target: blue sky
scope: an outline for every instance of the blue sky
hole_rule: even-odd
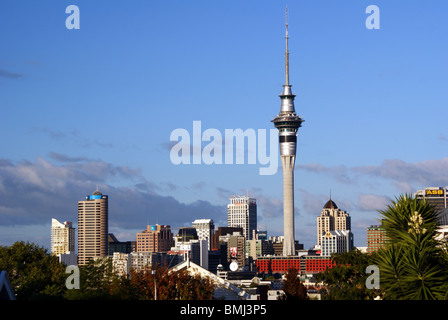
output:
[[[121,240],[134,240],[136,232],[144,230],[147,224],[170,224],[174,229],[190,225],[195,218],[213,218],[217,226],[226,226],[228,196],[247,193],[257,199],[259,228],[268,230],[269,235],[282,235],[282,184],[281,169],[273,176],[259,176],[259,164],[227,165],[173,165],[170,160],[170,133],[181,127],[192,133],[193,121],[201,121],[203,131],[211,127],[224,133],[225,129],[273,129],[270,119],[278,113],[284,76],[284,10],[288,5],[290,45],[290,80],[295,95],[296,112],[306,120],[299,132],[295,176],[296,238],[308,248],[316,243],[316,220],[331,191],[333,200],[351,215],[356,246],[366,246],[366,227],[377,222],[379,209],[397,195],[426,187],[448,185],[448,132],[446,122],[448,115],[447,44],[446,39],[448,3],[444,1],[364,1],[360,0],[262,1],[160,1],[7,0],[0,3],[0,242],[6,246],[18,240],[32,241],[49,248],[51,219],[77,222],[77,202],[97,188],[109,195],[110,211],[109,229]],[[380,30],[370,30],[365,27],[367,5],[376,4],[380,10]],[[67,30],[65,8],[73,4],[80,8],[80,30]]]

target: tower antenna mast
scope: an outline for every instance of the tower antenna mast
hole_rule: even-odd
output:
[[[288,39],[289,39],[288,32],[288,10],[286,6],[285,21],[285,31],[286,29],[285,36],[286,41],[285,60],[285,85],[289,85],[289,58]]]

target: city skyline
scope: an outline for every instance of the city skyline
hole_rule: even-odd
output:
[[[148,224],[167,224],[174,229],[190,225],[195,219],[213,219],[216,226],[226,226],[228,198],[236,194],[247,194],[257,200],[258,228],[272,235],[283,235],[282,169],[269,176],[259,175],[259,164],[175,165],[170,161],[170,133],[180,127],[192,132],[192,121],[201,121],[203,129],[272,129],[271,117],[278,112],[278,94],[284,82],[284,10],[288,4],[290,43],[290,80],[294,87],[296,112],[306,119],[306,129],[300,132],[295,168],[295,238],[307,248],[315,244],[316,220],[330,195],[340,208],[350,213],[355,246],[366,246],[366,228],[375,224],[388,200],[403,192],[413,193],[426,187],[444,187],[448,185],[448,134],[444,120],[448,114],[446,43],[442,41],[448,22],[444,17],[448,4],[444,1],[375,3],[380,8],[381,26],[377,31],[365,27],[367,1],[318,1],[314,3],[296,3],[257,1],[214,3],[201,1],[160,3],[134,2],[78,1],[81,22],[79,30],[67,30],[65,8],[74,3],[49,1],[22,3],[8,0],[0,4],[3,49],[0,54],[0,107],[7,116],[1,117],[0,196],[0,245],[9,245],[20,240],[31,241],[50,248],[50,226],[52,217],[61,221],[76,221],[78,200],[97,187],[109,197],[109,231],[122,241],[130,240]]]

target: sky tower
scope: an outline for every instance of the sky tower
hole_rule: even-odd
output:
[[[283,91],[280,96],[281,102],[280,112],[272,121],[279,132],[279,144],[283,173],[283,199],[284,231],[283,255],[287,256],[295,254],[294,223],[294,170],[296,151],[297,135],[297,131],[303,121],[295,112],[294,103],[295,95],[292,94],[291,87],[289,83],[289,70],[288,31],[288,24],[287,7],[286,9],[286,33],[285,37],[286,41],[285,60],[285,83],[283,86]]]

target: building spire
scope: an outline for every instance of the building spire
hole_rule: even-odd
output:
[[[289,39],[288,32],[288,10],[286,6],[286,12],[285,17],[286,21],[285,26],[286,31],[285,36],[286,41],[285,60],[285,85],[289,86],[289,59],[288,40]]]

